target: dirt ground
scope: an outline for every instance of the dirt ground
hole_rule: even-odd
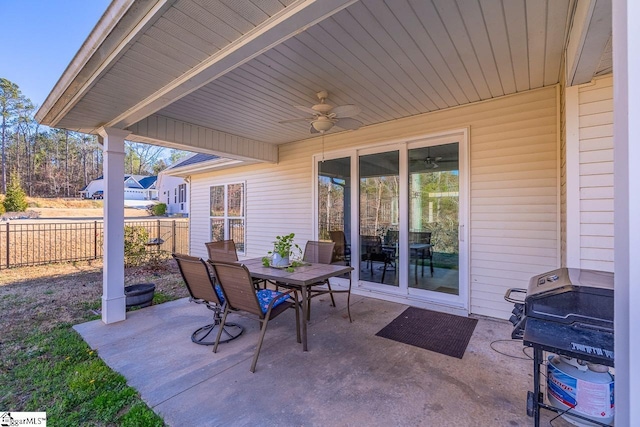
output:
[[[11,369],[13,361],[12,356],[18,351],[24,350],[23,338],[29,333],[37,330],[46,331],[56,325],[63,323],[73,324],[82,322],[96,316],[100,307],[102,291],[102,260],[98,261],[70,263],[0,270],[0,349],[0,370]],[[172,298],[189,296],[174,261],[169,260],[152,268],[144,267],[126,268],[125,273],[125,285],[140,283],[156,283],[156,292]]]
[[[38,213],[38,219],[74,218],[74,217],[86,219],[87,218],[103,218],[103,208],[32,208],[30,209]],[[124,208],[126,218],[137,217],[150,217],[149,213],[144,209]]]

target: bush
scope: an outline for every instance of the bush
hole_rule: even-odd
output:
[[[149,240],[149,234],[147,229],[142,227],[128,226],[128,224],[125,228],[124,238],[125,266],[135,266],[140,265],[145,262],[146,254],[147,256],[146,246]]]
[[[162,216],[166,214],[167,209],[167,205],[164,203],[159,203],[151,206],[150,210],[152,215],[157,216]]]
[[[7,190],[4,202],[4,209],[9,212],[23,212],[27,210],[28,204],[26,199],[26,195],[21,186],[17,174],[12,173],[9,185],[7,188]]]
[[[0,215],[4,214],[6,211],[5,206],[4,208],[4,204],[1,200],[0,202]]]

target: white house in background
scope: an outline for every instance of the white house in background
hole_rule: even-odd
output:
[[[127,206],[147,205],[150,201],[154,202],[158,200],[157,180],[158,176],[130,175],[124,175],[124,199]],[[84,188],[80,192],[81,198],[92,198],[93,194],[98,191],[104,191],[104,178],[101,176],[93,180]]]
[[[197,153],[167,168],[159,173],[158,178],[157,186],[159,197],[159,202],[166,203],[168,214],[189,216],[190,201],[189,197],[190,191],[189,186],[190,174],[213,167],[220,167],[221,164],[228,163],[238,163],[235,161],[222,158],[216,155],[209,154]]]

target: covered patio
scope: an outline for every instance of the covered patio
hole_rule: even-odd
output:
[[[332,229],[320,229],[319,184],[324,164],[345,163],[340,180],[345,202],[340,220],[351,244],[352,259],[361,260],[360,236],[381,233],[376,209],[372,226],[364,221],[365,165],[367,158],[395,192],[387,205],[399,237],[397,272],[393,285],[377,283],[355,269],[353,294],[383,299],[362,303],[361,324],[337,324],[331,330],[337,337],[363,327],[371,333],[383,316],[368,306],[401,304],[506,320],[514,306],[502,298],[509,287],[526,288],[531,276],[560,267],[615,271],[615,307],[616,422],[622,425],[639,424],[640,408],[631,406],[640,394],[640,369],[632,363],[640,354],[638,294],[640,241],[636,218],[640,217],[640,152],[637,140],[639,54],[637,25],[640,9],[634,0],[277,0],[114,0],[36,115],[42,124],[100,135],[104,146],[105,206],[105,258],[101,321],[95,331],[126,331],[134,318],[142,322],[150,311],[127,315],[125,310],[122,194],[125,139],[221,156],[215,165],[182,171],[190,186],[190,254],[205,257],[204,242],[230,236],[233,226],[241,230],[242,259],[264,256],[277,234],[294,232],[301,242],[318,239]],[[410,234],[436,225],[425,202],[414,219],[416,193],[428,198],[451,198],[456,207],[447,230],[458,263],[454,291],[412,287]],[[428,378],[438,387],[470,374],[486,375],[485,358],[461,367],[460,377],[449,378],[449,361],[424,358],[408,349],[408,365],[383,364],[401,378],[414,378],[436,362],[443,365]],[[453,160],[429,152],[447,145],[457,147],[449,175],[456,188],[429,190],[412,175],[427,175],[423,168]],[[108,361],[113,348],[141,339],[134,335],[122,341],[114,338],[94,344]],[[350,371],[365,370],[378,391],[376,360],[364,360]],[[191,417],[196,411],[162,409],[167,397],[148,401],[170,421],[175,411]],[[427,380],[404,392],[400,412],[423,392]],[[470,400],[452,410],[464,417],[482,409]],[[428,423],[441,412],[430,406],[413,424]],[[494,377],[525,387],[530,378],[514,381],[503,371]],[[235,216],[220,207],[235,193]],[[111,366],[137,364],[132,353],[129,360],[114,359]],[[486,378],[477,377],[469,389],[484,387]],[[152,351],[167,356],[166,348],[153,343]],[[366,357],[381,355],[374,345]],[[443,397],[442,406],[447,409],[453,400]],[[226,370],[202,383],[225,377]],[[239,380],[225,394],[247,383]],[[317,350],[295,358],[314,358]],[[155,387],[140,380],[136,388]],[[239,371],[237,377],[258,381]],[[311,398],[320,408],[324,399]],[[208,357],[224,361],[223,354]]]
[[[257,323],[233,314],[231,320],[246,327],[245,333],[235,340],[221,345],[216,355],[207,347],[194,344],[189,339],[194,329],[207,320],[207,309],[182,299],[129,313],[127,321],[108,325],[98,320],[74,327],[111,368],[125,376],[128,383],[139,391],[144,401],[170,425],[212,426],[216,425],[399,426],[438,425],[528,426],[532,420],[526,416],[526,395],[531,383],[532,364],[522,351],[521,342],[510,340],[511,325],[505,321],[483,318],[479,320],[464,356],[459,359],[376,336],[377,332],[405,310],[408,306],[360,296],[352,297],[351,310],[355,321],[350,324],[346,315],[345,298],[338,294],[335,308],[331,307],[327,298],[314,301],[312,320],[309,326],[309,351],[304,353],[295,338],[293,310],[281,316],[269,326],[255,374],[248,372],[259,330]],[[553,426],[568,426],[564,420],[556,419]],[[543,414],[543,426],[550,418],[550,414]]]

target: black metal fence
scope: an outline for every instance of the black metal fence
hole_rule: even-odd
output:
[[[15,223],[0,224],[0,269],[23,266],[28,266],[62,262],[66,262],[99,259],[103,257],[103,221],[80,221],[79,222]],[[149,238],[147,245],[147,251],[189,253],[188,220],[143,220],[141,221],[126,221],[127,226],[145,229]]]

